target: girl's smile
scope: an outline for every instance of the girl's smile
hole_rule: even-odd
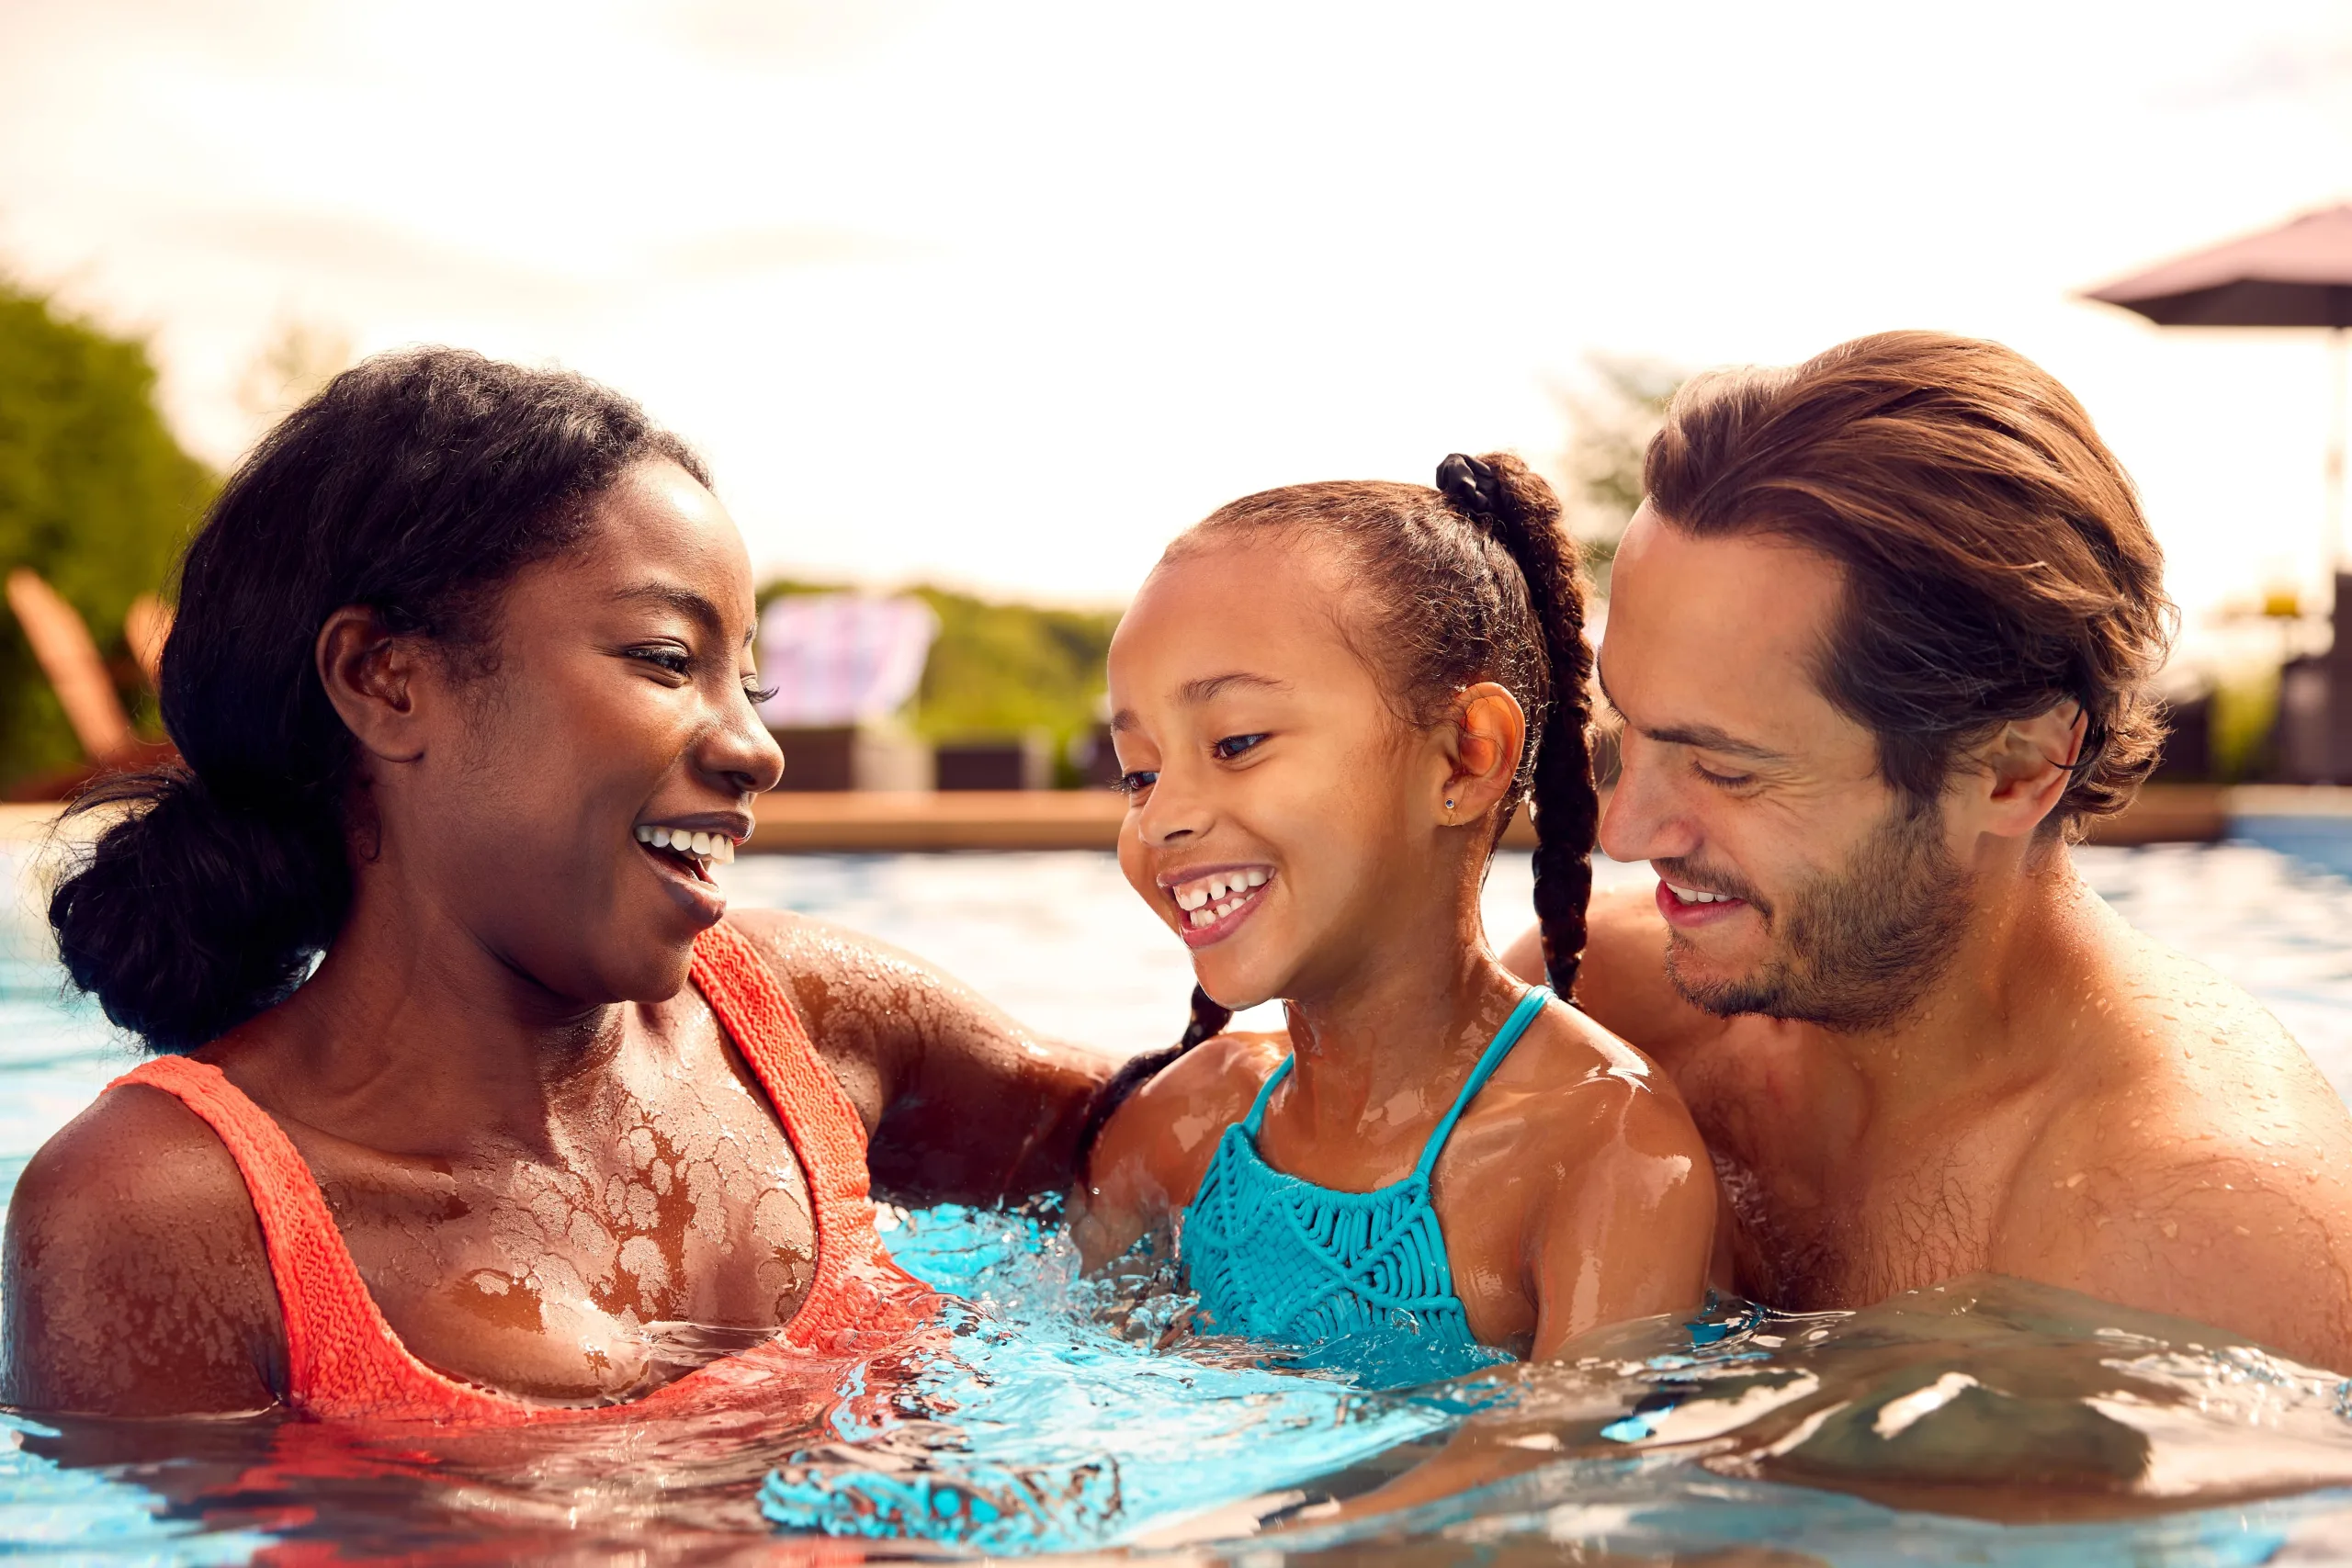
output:
[[[1261,893],[1273,878],[1273,868],[1259,863],[1161,873],[1157,879],[1164,893],[1171,898],[1177,913],[1177,930],[1189,947],[1196,950],[1218,942],[1233,933],[1259,906]]]

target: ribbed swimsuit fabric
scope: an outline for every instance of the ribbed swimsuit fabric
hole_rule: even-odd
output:
[[[816,1052],[773,973],[746,938],[723,923],[706,930],[693,946],[690,977],[768,1094],[804,1173],[814,1213],[817,1254],[811,1290],[789,1323],[761,1346],[704,1365],[636,1401],[586,1407],[541,1404],[460,1382],[424,1364],[403,1346],[371,1297],[311,1172],[279,1124],[210,1065],[182,1056],[153,1057],[107,1086],[140,1085],[174,1095],[210,1126],[231,1152],[254,1205],[285,1324],[289,1406],[312,1416],[502,1425],[650,1417],[743,1402],[782,1373],[805,1388],[812,1361],[863,1354],[932,1317],[937,1298],[892,1262],[876,1230],[863,1122]]]
[[[1178,1247],[1206,1327],[1307,1351],[1306,1363],[1356,1371],[1366,1382],[1393,1385],[1458,1376],[1510,1357],[1476,1341],[1453,1282],[1443,1235],[1432,1201],[1431,1174],[1454,1125],[1553,994],[1540,986],[1524,996],[1479,1059],[1444,1118],[1433,1129],[1410,1176],[1361,1194],[1333,1190],[1277,1170],[1265,1162],[1256,1145],[1268,1102],[1295,1065],[1289,1056],[1267,1077],[1245,1119],[1227,1127],[1182,1224]]]

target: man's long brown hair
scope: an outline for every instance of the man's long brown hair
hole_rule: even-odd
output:
[[[2075,398],[2042,368],[2000,344],[1932,333],[1901,331],[1855,339],[1790,369],[1740,368],[1693,378],[1676,398],[1645,457],[1645,484],[1652,508],[1668,525],[1701,537],[1765,534],[1815,550],[1843,569],[1844,604],[1821,654],[1815,678],[1826,696],[1876,736],[1883,775],[1919,807],[1939,799],[1959,752],[2071,698],[2086,719],[2073,781],[2045,827],[2077,840],[2094,818],[2122,810],[2156,763],[2165,728],[2151,682],[2165,659],[2178,614],[2162,587],[2162,557],[2131,482]]]

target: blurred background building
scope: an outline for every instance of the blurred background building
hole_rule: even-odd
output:
[[[0,8],[0,569],[32,572],[87,635],[50,638],[70,702],[19,609],[0,615],[0,792],[51,792],[101,753],[159,739],[132,605],[169,598],[168,564],[208,496],[260,431],[357,355],[425,340],[578,368],[626,389],[707,452],[775,605],[820,592],[851,594],[830,669],[874,654],[873,682],[849,708],[771,710],[793,744],[795,785],[1075,784],[1104,776],[1100,661],[1118,610],[1169,536],[1223,501],[1272,485],[1340,475],[1425,479],[1444,452],[1513,447],[1555,475],[1600,573],[1638,491],[1639,444],[1681,376],[1719,362],[1793,360],[1857,333],[1915,324],[2001,338],[2045,364],[2080,395],[2143,488],[2183,610],[2177,775],[2351,778],[2352,679],[2335,681],[2327,451],[2338,383],[2324,332],[2231,323],[2182,332],[2077,291],[2352,197],[2352,17],[2340,5],[2277,0],[2195,14],[2194,26],[2120,25],[2111,6],[2005,0],[1939,14],[1843,4],[1607,8],[1485,0],[1455,6],[1201,4],[1176,17],[1081,6],[710,0],[553,7],[496,0],[368,7],[252,0],[183,9],[140,0],[30,1]]]

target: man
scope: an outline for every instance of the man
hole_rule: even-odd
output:
[[[1737,371],[1692,383],[1647,453],[1646,496],[1617,554],[1600,679],[1623,728],[1623,767],[1600,829],[1605,852],[1658,873],[1656,895],[1598,900],[1577,996],[1597,1020],[1649,1050],[1676,1079],[1715,1156],[1724,1204],[1718,1258],[1740,1291],[1788,1309],[1857,1307],[1944,1279],[1988,1269],[2215,1324],[2324,1366],[2352,1369],[2352,1118],[2294,1041],[2243,991],[2134,932],[2078,879],[2067,849],[2095,818],[2123,809],[2154,762],[2162,728],[2149,683],[2165,657],[2174,613],[2160,586],[2161,557],[2129,482],[2076,401],[2041,368],[1996,344],[1911,332],[1853,341],[1790,371]],[[1508,956],[1531,979],[1542,969],[1532,931]]]

